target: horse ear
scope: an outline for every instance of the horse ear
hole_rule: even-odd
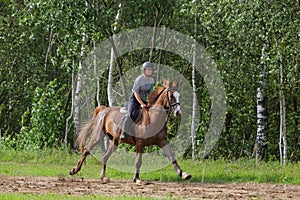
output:
[[[183,81],[182,78],[179,82],[178,80],[178,87],[180,87]]]
[[[173,89],[177,89],[178,87],[178,82],[176,81],[172,81],[172,85],[171,88]]]
[[[163,79],[163,86],[166,88],[170,88],[171,84],[170,86],[171,82],[168,80],[170,79]]]
[[[178,81],[173,81],[172,84],[172,89],[176,89],[174,90],[179,89],[180,86],[182,82],[182,80]]]

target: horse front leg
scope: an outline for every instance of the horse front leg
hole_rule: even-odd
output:
[[[135,161],[136,169],[135,174],[133,180],[134,182],[138,184],[139,183],[141,182],[139,175],[140,173],[140,168],[142,164],[142,153],[138,153],[137,151],[136,155],[136,159]]]
[[[137,141],[136,144],[136,157],[135,161],[136,169],[135,174],[133,180],[135,183],[139,184],[141,181],[139,176],[140,172],[140,169],[142,164],[142,160],[143,146],[141,141]]]
[[[182,170],[178,164],[175,158],[174,154],[171,150],[170,146],[167,142],[163,142],[165,143],[160,145],[165,145],[162,147],[159,145],[163,150],[167,157],[174,167],[177,173],[180,177],[182,177],[183,180],[188,180],[192,177],[191,175],[187,173],[182,171]]]

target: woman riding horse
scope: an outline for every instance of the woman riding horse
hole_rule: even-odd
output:
[[[180,93],[176,90],[180,82],[165,82],[164,86],[158,86],[155,91],[152,92],[149,97],[149,109],[141,108],[142,118],[137,123],[134,128],[135,132],[135,136],[127,136],[122,141],[120,137],[122,132],[119,126],[120,120],[116,123],[116,119],[121,119],[123,115],[120,111],[120,107],[98,107],[95,109],[93,117],[87,122],[80,132],[76,141],[79,146],[82,153],[82,156],[77,165],[70,170],[70,175],[74,175],[80,170],[83,163],[87,156],[95,145],[96,145],[107,136],[111,140],[108,147],[102,158],[102,170],[100,179],[103,181],[109,181],[105,176],[106,168],[106,164],[110,156],[116,149],[121,142],[123,142],[136,146],[136,159],[135,161],[136,169],[133,181],[137,183],[140,182],[139,174],[142,161],[142,155],[144,147],[152,145],[157,145],[162,149],[169,160],[173,165],[178,175],[182,177],[182,179],[187,180],[192,176],[182,171],[177,162],[171,149],[167,139],[167,127],[166,127],[168,115],[172,112],[174,116],[180,116],[181,112],[179,100]],[[90,134],[91,138],[89,144],[85,146],[86,140]]]
[[[134,128],[133,128],[136,121],[137,120],[140,113],[140,108],[145,108],[147,107],[148,95],[151,94],[152,90],[153,90],[154,82],[153,78],[151,77],[153,73],[154,68],[152,63],[150,62],[145,62],[142,66],[142,68],[143,74],[136,78],[136,79],[133,86],[131,95],[129,99],[128,108],[128,115],[126,115],[124,119],[124,123],[122,131],[123,131],[120,139],[125,140],[126,136],[126,132],[127,133],[133,136],[135,135]]]

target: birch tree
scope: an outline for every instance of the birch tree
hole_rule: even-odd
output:
[[[113,106],[115,103],[114,93],[113,88],[113,81],[114,63],[115,59],[116,61],[117,55],[117,51],[115,47],[115,35],[113,34],[111,42],[112,46],[111,51],[110,64],[108,78],[107,94],[109,105],[109,106]],[[120,14],[120,10],[121,10],[122,3],[120,1],[119,6],[119,8],[117,14],[115,18],[115,25],[113,29],[114,32],[118,31],[117,30],[117,26]],[[123,95],[125,95],[124,92]],[[121,77],[121,74],[120,75]]]
[[[279,97],[280,109],[279,107],[280,113],[280,127],[279,131],[280,135],[279,140],[279,144],[280,162],[283,166],[284,165],[286,164],[287,156],[287,146],[286,127],[286,110],[285,97],[283,87],[284,89],[284,82],[283,65],[283,61],[282,56],[279,49],[278,44],[277,38],[274,36],[276,51],[277,49],[277,56],[279,63],[279,78]],[[283,148],[282,146],[283,144]]]
[[[263,158],[266,151],[267,145],[266,147],[267,135],[267,119],[266,115],[265,98],[264,94],[265,80],[265,60],[267,56],[266,53],[266,44],[264,44],[262,48],[261,55],[261,60],[260,69],[259,80],[258,84],[259,84],[257,91],[257,130],[255,148],[254,154],[255,152],[256,161],[257,161]]]
[[[191,130],[191,134],[192,152],[192,158],[195,158],[195,154],[196,142],[195,137],[196,139],[196,123],[195,125],[196,117],[197,103],[196,84],[195,80],[196,66],[197,62],[196,64],[196,44],[194,44],[193,46],[192,69],[192,80],[193,98],[192,115]],[[195,11],[194,18],[194,32],[196,36],[197,30],[197,14]]]
[[[78,67],[77,79],[75,85],[76,85],[74,89],[75,89],[74,98],[74,102],[73,106],[74,112],[73,110],[74,115],[73,119],[74,125],[74,138],[76,138],[78,133],[79,133],[80,129],[80,111],[81,101],[80,97],[82,82],[82,62],[80,59]],[[82,48],[82,55],[84,50]],[[75,146],[75,139],[74,141],[74,148]]]
[[[73,113],[74,131],[74,138],[76,138],[80,130],[80,114],[81,98],[80,96],[82,84],[83,82],[82,78],[83,64],[82,58],[84,57],[85,51],[84,46],[86,43],[86,37],[85,32],[82,32],[82,38],[81,53],[80,51],[81,58],[78,63],[78,70],[76,84],[74,95],[73,108],[74,109]],[[88,3],[89,2],[85,1],[85,9],[89,8],[88,7]],[[74,148],[76,144],[74,139]]]

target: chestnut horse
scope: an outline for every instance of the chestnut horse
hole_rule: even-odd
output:
[[[164,82],[164,86],[159,86],[153,91],[149,97],[148,109],[144,108],[141,109],[141,120],[137,121],[135,127],[135,135],[127,135],[126,139],[121,141],[120,137],[122,130],[121,122],[124,115],[120,111],[120,107],[107,107],[101,106],[96,108],[93,116],[85,125],[80,132],[76,141],[82,153],[82,156],[76,167],[72,168],[69,175],[74,175],[80,170],[83,163],[93,147],[107,135],[110,140],[108,147],[102,158],[102,170],[100,178],[104,182],[109,180],[105,177],[106,165],[109,157],[116,149],[121,142],[137,146],[136,147],[136,159],[135,161],[136,169],[133,181],[136,182],[140,182],[139,174],[142,161],[142,154],[144,146],[157,145],[162,148],[165,154],[173,165],[178,174],[182,179],[187,180],[192,176],[182,171],[177,162],[167,140],[167,129],[166,125],[169,114],[173,113],[174,116],[180,116],[181,114],[179,99],[179,93],[177,90],[180,82]],[[87,138],[91,133],[91,138],[88,145],[84,147]]]

